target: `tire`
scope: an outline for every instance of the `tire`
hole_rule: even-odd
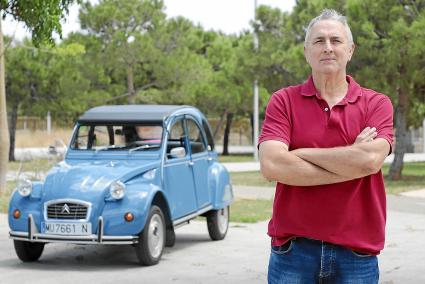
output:
[[[175,232],[173,227],[170,227],[166,229],[166,241],[165,246],[168,247],[173,247],[175,244]]]
[[[208,231],[211,239],[214,240],[223,240],[226,235],[228,229],[230,212],[229,207],[230,206],[228,206],[218,210],[213,210],[208,213],[207,217],[207,221]]]
[[[154,265],[158,263],[162,255],[164,248],[166,240],[166,234],[165,219],[163,214],[161,210],[158,206],[153,205],[150,210],[145,226],[141,233],[139,235],[139,242],[135,246],[136,253],[138,260],[141,265],[148,266]]]
[[[44,249],[45,243],[41,243],[24,241],[14,240],[14,245],[15,251],[19,259],[24,262],[33,262],[38,260],[42,254],[42,253]]]

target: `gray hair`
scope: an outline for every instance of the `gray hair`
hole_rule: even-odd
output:
[[[332,20],[337,21],[341,23],[345,26],[347,34],[348,41],[349,45],[354,43],[352,33],[347,21],[346,17],[336,11],[337,10],[331,9],[324,9],[320,15],[311,20],[308,26],[306,31],[305,42],[305,47],[307,44],[307,42],[311,32],[311,30],[316,23],[323,20]]]

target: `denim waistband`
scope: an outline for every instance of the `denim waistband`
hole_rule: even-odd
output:
[[[324,241],[310,238],[306,237],[296,237],[292,240],[299,241],[304,241],[313,243],[329,245],[330,246],[340,246],[329,242]]]

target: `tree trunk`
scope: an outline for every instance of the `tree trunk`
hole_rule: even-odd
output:
[[[402,175],[403,163],[404,155],[406,151],[406,137],[407,133],[406,128],[407,128],[406,117],[406,112],[408,100],[407,91],[406,87],[401,82],[397,90],[398,96],[398,100],[396,110],[396,122],[395,126],[396,130],[396,140],[394,154],[394,159],[390,167],[389,174],[389,178],[392,180],[397,180],[401,179]],[[401,66],[399,70],[400,72],[400,78],[403,78],[403,66]]]
[[[5,74],[4,51],[3,35],[2,31],[1,22],[0,20],[0,197],[6,190],[6,178],[8,161],[9,141],[8,127],[7,118],[6,97],[5,88]]]
[[[134,104],[135,102],[135,98],[136,94],[134,86],[134,78],[133,69],[131,65],[128,65],[127,68],[127,77],[128,95],[128,103],[130,104]]]
[[[218,123],[215,128],[213,136],[214,141],[218,140],[217,139],[218,134],[220,131],[222,127],[223,121],[224,123],[224,118],[226,117],[227,111],[228,110],[224,110],[223,114],[222,114]]]
[[[16,127],[17,122],[18,110],[18,102],[14,102],[12,109],[9,133],[10,134],[10,138],[9,157],[9,161],[15,161],[15,155],[14,157],[15,147]]]
[[[223,151],[222,155],[226,156],[229,155],[228,146],[230,131],[233,118],[234,113],[230,112],[226,114],[226,125],[224,133],[223,142]]]

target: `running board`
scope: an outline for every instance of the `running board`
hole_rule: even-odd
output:
[[[189,223],[190,220],[195,218],[200,215],[201,215],[206,212],[211,210],[214,207],[211,205],[208,206],[203,208],[195,212],[180,218],[173,221],[173,225],[175,229],[176,228]]]

